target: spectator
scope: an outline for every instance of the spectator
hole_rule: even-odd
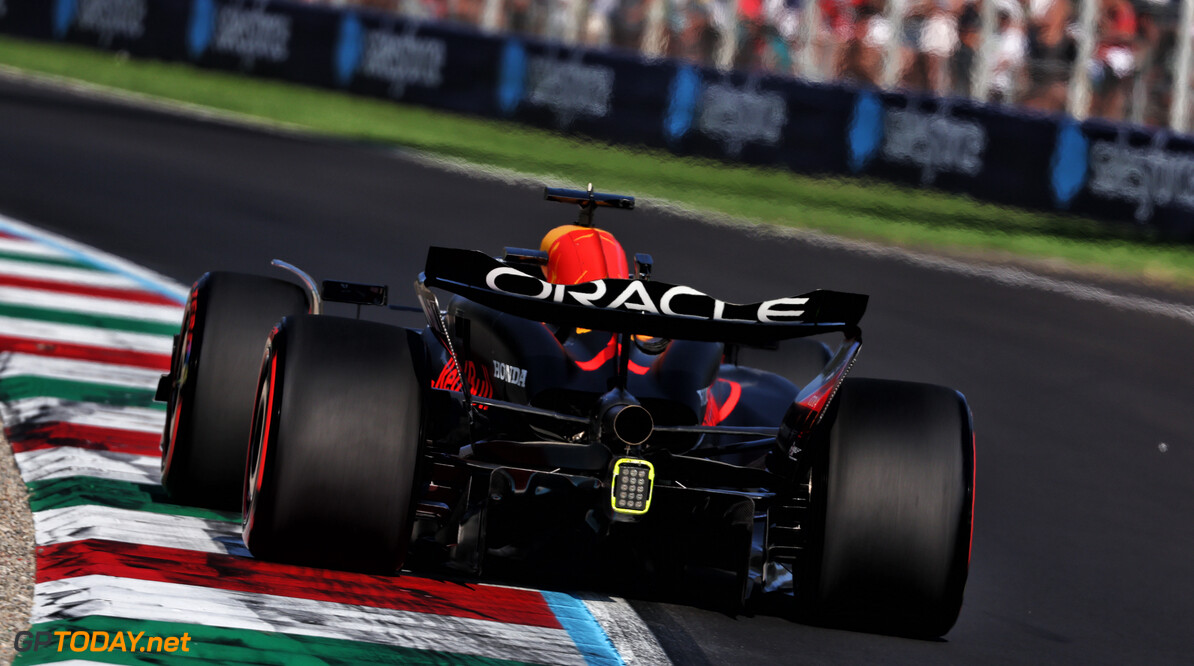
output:
[[[978,3],[973,0],[968,0],[963,6],[958,18],[958,45],[950,62],[954,95],[970,97],[973,87],[973,78],[980,42],[981,19]]]
[[[798,37],[801,6],[799,0],[764,0],[763,5],[764,28],[763,35],[765,41],[763,60],[763,66],[772,71],[790,74],[795,72],[795,58],[798,51]]]
[[[612,23],[616,20],[616,15],[620,0],[593,0],[589,7],[589,11],[583,29],[582,40],[586,45],[600,47],[609,45],[611,40]]]
[[[1102,0],[1098,29],[1098,43],[1090,74],[1092,88],[1094,92],[1089,115],[1115,120],[1123,119],[1128,89],[1135,71],[1136,63],[1134,43],[1137,31],[1136,13],[1129,0]]]
[[[711,22],[708,5],[700,0],[679,1],[669,4],[668,26],[670,34],[667,52],[671,56],[708,66],[713,65],[718,41],[718,34]]]
[[[1072,7],[1070,0],[1045,0],[1035,4],[1034,12],[1028,34],[1028,53],[1029,91],[1023,102],[1025,106],[1043,111],[1060,112],[1065,110],[1066,104],[1068,83],[1077,55],[1077,47],[1071,31]]]
[[[703,65],[762,69],[820,80],[844,80],[872,86],[885,86],[886,57],[894,52],[898,85],[942,95],[973,96],[977,55],[981,50],[983,2],[994,5],[995,25],[989,27],[988,98],[1050,112],[1064,112],[1078,51],[1075,0],[302,0],[307,2],[381,10],[432,21],[457,21],[492,29],[602,48],[607,46],[639,50],[653,57],[664,55]],[[1175,87],[1179,0],[1098,0],[1092,60],[1081,71],[1090,77],[1092,95],[1088,115],[1162,126],[1168,123]],[[889,16],[889,1],[908,4],[897,31]]]
[[[857,19],[854,23],[850,39],[842,51],[842,64],[837,68],[841,73],[841,78],[875,86],[881,83],[884,55],[890,40],[895,38],[891,24],[883,15],[884,0],[861,0],[857,7]]]
[[[813,54],[813,65],[819,78],[837,79],[843,75],[843,68],[845,61],[844,50],[853,38],[857,9],[851,0],[807,0],[817,3],[822,20],[821,25],[811,30]]]
[[[996,41],[991,64],[991,87],[989,100],[1008,103],[1016,100],[1017,91],[1023,88],[1021,81],[1028,45],[1023,26],[1023,12],[1019,4],[1013,0],[996,0],[997,8],[997,28],[993,36]]]
[[[763,26],[763,5],[762,0],[737,0],[737,19],[733,29],[737,29],[736,40],[736,52],[732,66],[737,69],[752,69],[760,67],[762,62],[761,58],[764,45]]]
[[[959,31],[957,18],[952,10],[949,0],[935,0],[924,23],[919,36],[919,43],[924,65],[927,89],[938,95],[948,94],[949,89],[949,74],[948,63],[959,45]]]

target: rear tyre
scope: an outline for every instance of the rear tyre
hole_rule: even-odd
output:
[[[208,272],[196,282],[187,301],[180,334],[174,346],[167,403],[167,417],[162,440],[162,484],[174,500],[185,504],[238,511],[256,386],[266,340],[273,325],[284,316],[308,311],[306,294],[299,286],[277,279],[230,272]]]
[[[948,633],[959,615],[969,566],[974,486],[974,450],[970,411],[963,396],[952,389],[931,385],[869,379],[846,380],[836,400],[836,414],[828,432],[827,452],[813,475],[813,508],[821,519],[812,551],[811,580],[806,580],[805,601],[817,620],[877,631],[933,638]]]
[[[418,335],[402,329],[375,323],[327,316],[286,317],[271,338],[258,386],[258,396],[244,486],[244,541],[256,558],[295,564],[369,573],[391,573],[403,564],[411,534],[421,434],[422,394],[417,363],[422,363],[422,343]]]

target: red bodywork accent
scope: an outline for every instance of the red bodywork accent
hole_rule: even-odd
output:
[[[705,414],[701,425],[716,426],[725,420],[735,409],[741,396],[742,388],[740,383],[734,381],[719,378],[716,383],[709,387]],[[719,383],[729,385],[729,393],[723,402],[719,405],[716,400],[715,390]]]
[[[489,374],[483,369],[478,373],[478,366],[472,361],[464,361],[471,394],[483,398],[493,398],[493,389]],[[462,391],[463,389],[459,373],[455,364],[449,357],[449,362],[445,365],[432,385],[432,388],[456,391]],[[482,410],[486,406],[479,406]]]
[[[578,368],[585,371],[592,371],[598,369],[611,359],[616,357],[620,351],[620,346],[617,342],[617,336],[612,334],[609,340],[605,347],[592,358],[586,361],[574,360]],[[642,366],[632,361],[628,361],[628,369],[632,372],[639,375],[644,375],[649,371],[649,367]]]

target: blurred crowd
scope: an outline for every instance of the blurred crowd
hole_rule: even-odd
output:
[[[632,49],[653,57],[676,57],[719,68],[758,69],[820,81],[841,80],[881,87],[965,97],[1052,112],[1060,111],[1158,126],[1168,125],[1177,68],[1179,0],[314,0],[321,2],[361,5],[430,19],[468,23],[488,30],[512,32],[592,46]],[[1083,40],[1083,25],[1094,26],[1094,39]]]

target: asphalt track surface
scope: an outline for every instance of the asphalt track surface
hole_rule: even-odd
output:
[[[629,252],[653,252],[657,277],[734,300],[773,298],[819,287],[870,293],[865,346],[854,374],[947,384],[964,392],[974,409],[978,439],[977,508],[971,574],[961,618],[943,641],[922,641],[805,626],[770,615],[734,616],[690,606],[642,602],[635,605],[677,663],[1186,663],[1194,657],[1194,323],[921,266],[908,261],[709,225],[645,207],[633,213],[608,212],[599,222],[616,233]],[[535,246],[549,225],[570,221],[573,211],[540,200],[539,190],[437,169],[376,147],[261,133],[0,81],[0,211],[131,260],[186,284],[211,268],[267,272],[270,258],[283,258],[318,276],[390,283],[394,302],[414,300],[406,291],[432,243],[498,252],[505,245]]]

